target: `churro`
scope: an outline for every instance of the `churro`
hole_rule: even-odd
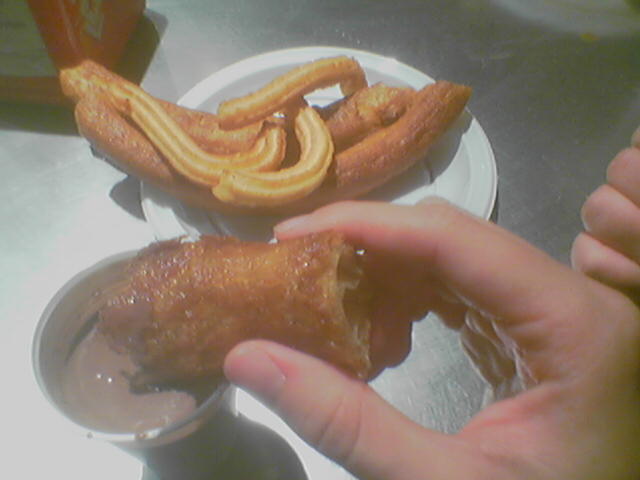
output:
[[[156,101],[197,144],[205,151],[218,154],[235,153],[249,149],[256,140],[262,129],[263,122],[259,121],[239,129],[227,130],[221,128],[217,118],[214,114],[186,108],[155,97],[150,97]],[[77,103],[83,98],[96,96],[109,98],[109,84],[121,84],[136,88],[136,85],[124,78],[110,71],[101,65],[91,60],[85,60],[76,66],[64,69],[60,73],[60,82],[64,93],[73,101]]]
[[[299,213],[333,201],[361,196],[401,173],[423,158],[428,150],[461,114],[471,92],[470,88],[443,81],[426,86],[420,90],[376,84],[368,87],[361,68],[355,60],[343,56],[307,63],[281,76],[253,94],[222,103],[219,116],[189,110],[155,98],[137,86],[90,62],[61,72],[61,81],[70,98],[77,99],[76,118],[80,132],[102,153],[123,170],[155,185],[190,205],[231,213]],[[309,91],[339,82],[346,95],[328,107],[308,107],[304,95]],[[207,147],[213,144],[206,131],[211,124],[224,139],[225,153],[210,153]],[[226,131],[222,130],[223,119],[233,125],[248,123],[247,127]]]
[[[317,356],[364,380],[370,374],[369,341],[371,293],[362,268],[362,256],[337,233],[324,232],[275,243],[244,242],[231,237],[202,236],[194,242],[168,241],[154,244],[141,251],[126,269],[120,282],[108,290],[99,303],[99,331],[105,334],[116,351],[130,354],[141,370],[132,377],[133,386],[140,387],[168,382],[186,382],[220,376],[224,357],[235,344],[250,338],[262,338],[274,340]]]
[[[358,62],[351,58],[344,56],[321,59],[301,65],[278,77],[260,89],[248,95],[222,102],[218,109],[218,117],[220,124],[223,128],[238,128],[252,123],[279,111],[289,103],[319,88],[326,88],[339,82],[343,95],[349,95],[366,86],[365,74]]]
[[[444,81],[439,81],[425,87],[416,93],[408,109],[396,122],[373,133],[351,147],[337,154],[335,160],[337,187],[359,192],[369,190],[387,181],[413,165],[416,161],[424,157],[429,147],[446,131],[462,112],[471,94],[471,88]]]
[[[97,76],[89,81],[96,82],[117,111],[129,118],[145,133],[152,143],[165,157],[176,170],[195,183],[210,186],[216,184],[223,168],[227,170],[242,169],[253,171],[262,171],[276,169],[284,157],[285,149],[285,141],[284,130],[277,126],[268,127],[250,150],[228,155],[216,155],[205,152],[187,135],[153,97],[137,86],[129,82],[106,82]]]
[[[262,132],[264,121],[259,121],[237,129],[227,130],[221,128],[216,116],[210,113],[186,108],[154,97],[160,105],[193,140],[201,148],[208,153],[224,154],[237,153],[250,149]]]
[[[242,170],[225,171],[220,178],[219,182],[212,190],[214,195],[221,200],[230,203],[251,206],[267,205],[272,206],[284,204],[306,196],[320,185],[324,180],[333,157],[333,144],[329,131],[317,112],[311,106],[300,109],[295,119],[295,126],[296,136],[300,145],[300,156],[298,161],[295,165],[276,172],[254,173]]]
[[[96,151],[117,168],[135,177],[142,179],[171,194],[187,204],[198,207],[220,209],[225,206],[214,198],[210,189],[193,183],[174,171],[168,163],[149,141],[147,137],[134,127],[109,104],[102,99],[94,97],[80,99],[75,108],[75,117],[80,133],[89,140]]]
[[[405,111],[410,104],[415,94],[415,90],[407,87],[391,87],[381,83],[373,85],[359,90],[352,95],[340,100],[337,105],[332,104],[320,111],[325,119],[337,152],[356,143],[376,130],[389,125],[397,120]]]

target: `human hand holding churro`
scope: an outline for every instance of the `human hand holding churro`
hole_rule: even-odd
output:
[[[268,341],[252,341],[238,345],[226,358],[225,373],[231,381],[248,390],[277,411],[304,439],[363,479],[524,479],[539,480],[634,479],[640,470],[640,361],[640,311],[625,296],[572,270],[495,225],[473,217],[439,201],[410,207],[375,203],[348,202],[327,207],[276,227],[278,238],[288,238],[324,230],[335,230],[379,260],[377,280],[390,288],[372,319],[371,355],[387,364],[397,362],[407,351],[412,317],[422,309],[432,309],[452,328],[458,330],[472,360],[496,393],[499,400],[484,409],[456,434],[448,435],[415,424],[389,405],[370,388],[317,360]]]

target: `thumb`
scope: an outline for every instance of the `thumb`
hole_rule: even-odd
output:
[[[381,479],[457,478],[466,462],[450,461],[462,455],[472,460],[463,443],[459,439],[420,427],[393,408],[364,383],[351,379],[322,361],[269,341],[253,340],[238,345],[227,355],[224,367],[225,374],[231,382],[248,390],[273,409],[305,440],[326,455],[342,465],[360,478]],[[467,474],[472,470],[465,468]]]

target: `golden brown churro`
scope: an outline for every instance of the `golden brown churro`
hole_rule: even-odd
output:
[[[389,87],[379,82],[369,87],[363,88],[343,100],[335,107],[331,105],[325,108],[326,122],[335,144],[336,151],[339,151],[356,143],[376,130],[389,125],[397,120],[405,111],[410,104],[416,91],[411,88]]]
[[[214,198],[209,188],[202,187],[191,182],[174,171],[168,163],[150,142],[148,138],[121,116],[117,112],[108,102],[95,97],[88,97],[80,100],[75,108],[75,117],[80,133],[91,142],[92,146],[111,163],[128,174],[146,181],[171,194],[187,204],[198,207],[219,209],[225,206]]]
[[[285,149],[285,141],[284,130],[277,126],[268,127],[250,150],[228,155],[216,155],[205,152],[187,135],[153,97],[137,86],[129,82],[106,82],[102,78],[97,77],[90,79],[100,88],[102,93],[120,113],[128,117],[145,133],[152,143],[165,157],[177,171],[195,183],[208,186],[216,184],[223,169],[230,170],[241,168],[251,171],[263,171],[276,169],[284,157]]]
[[[451,125],[463,110],[471,93],[471,88],[444,81],[440,81],[423,88],[417,93],[407,111],[395,122],[389,126],[375,132],[360,142],[337,154],[335,158],[336,177],[338,188],[352,189],[356,191],[368,190],[384,183],[408,168],[425,155],[428,149]]]
[[[189,109],[160,99],[156,99],[161,106],[192,139],[204,150],[211,153],[224,154],[241,152],[250,149],[262,131],[265,121],[259,121],[241,128],[232,130],[226,130],[221,128],[216,116],[210,113]]]
[[[262,121],[257,122],[236,130],[225,130],[220,127],[217,117],[213,114],[186,108],[164,100],[152,97],[203,150],[214,153],[234,153],[249,149],[256,140],[262,129]],[[85,60],[75,67],[63,69],[60,74],[60,80],[63,91],[69,98],[75,102],[90,96],[109,96],[109,84],[123,84],[138,88],[135,84],[112,72],[101,65],[89,60]]]
[[[329,131],[317,112],[311,107],[303,107],[295,117],[295,126],[296,136],[300,144],[300,156],[298,162],[294,165],[276,172],[258,172],[254,173],[240,170],[232,171],[225,171],[217,185],[213,187],[213,192],[216,197],[228,203],[251,206],[274,206],[290,202],[306,196],[323,182],[333,157],[333,144]]]
[[[98,66],[86,62],[61,74],[63,86],[70,97],[77,99],[76,118],[80,132],[100,151],[122,169],[152,183],[190,205],[233,213],[299,213],[333,201],[360,196],[393,178],[424,157],[429,148],[453,123],[463,110],[471,91],[468,87],[442,81],[416,90],[379,84],[367,87],[361,67],[351,58],[337,57],[315,61],[292,70],[251,95],[223,103],[220,108],[223,119],[235,125],[250,122],[248,127],[226,132],[220,128],[222,119],[203,112],[194,112],[154,98],[139,87]],[[303,95],[312,90],[339,82],[348,95],[327,107],[308,107]],[[226,139],[225,153],[211,153],[202,144],[211,144],[213,139],[204,140],[208,125],[213,125],[220,136],[237,139],[235,147]],[[200,137],[193,132],[202,129]]]
[[[365,74],[358,62],[351,58],[344,56],[321,59],[301,65],[278,77],[257,91],[242,97],[222,102],[218,109],[218,116],[220,124],[223,128],[236,128],[250,124],[279,111],[289,103],[317,89],[331,86],[339,82],[344,95],[349,95],[366,86]]]
[[[371,295],[362,265],[362,256],[336,232],[325,232],[274,243],[243,242],[231,237],[202,236],[195,242],[168,241],[154,244],[141,251],[124,272],[122,281],[111,289],[100,310],[99,331],[105,334],[116,351],[130,354],[140,368],[131,383],[139,387],[172,381],[185,382],[220,375],[224,357],[235,344],[250,338],[264,338],[274,340],[317,356],[360,378],[367,378],[370,372],[369,341]]]

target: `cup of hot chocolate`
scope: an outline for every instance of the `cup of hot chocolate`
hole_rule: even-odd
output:
[[[137,252],[127,252],[110,257],[79,273],[64,285],[49,303],[41,317],[33,340],[33,364],[37,382],[46,397],[79,431],[95,441],[107,441],[138,457],[160,478],[175,478],[196,479],[206,477],[225,461],[234,444],[236,415],[233,405],[233,389],[223,380],[196,385],[164,386],[140,392],[132,390],[129,380],[136,368],[129,356],[114,351],[96,327],[99,300],[104,290],[118,281],[124,267]]]

